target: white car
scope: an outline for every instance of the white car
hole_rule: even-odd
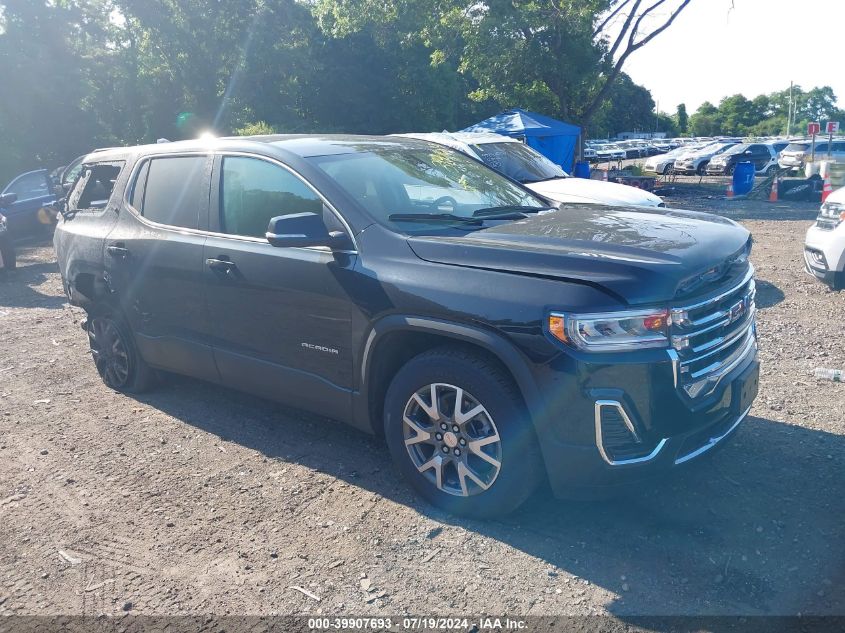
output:
[[[648,172],[665,175],[672,173],[674,161],[691,150],[687,147],[681,146],[665,153],[650,157],[644,164],[644,170]]]
[[[821,206],[820,213],[815,224],[808,229],[805,240],[804,253],[805,267],[808,272],[835,289],[845,289],[845,188],[839,188],[829,195],[827,199]]]
[[[508,177],[521,183],[528,188],[551,200],[561,203],[580,203],[622,206],[638,206],[659,207],[665,205],[660,197],[641,189],[616,183],[571,177],[563,169],[535,150],[515,139],[492,133],[443,132],[397,135],[429,141],[452,148],[479,160]]]
[[[604,144],[596,147],[598,161],[606,161],[625,160],[627,156],[626,150],[616,144]]]
[[[733,142],[714,142],[699,149],[687,152],[676,159],[674,163],[673,170],[675,173],[704,175],[707,165],[714,156],[724,153],[732,147],[739,143]]]

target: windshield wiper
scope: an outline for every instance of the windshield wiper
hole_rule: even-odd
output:
[[[536,179],[532,179],[521,181],[525,184],[532,184],[542,182],[546,182],[548,181],[568,178],[564,175],[555,175],[553,176]]]
[[[423,213],[409,213],[407,214],[392,214],[388,216],[388,220],[393,221],[424,222],[446,222],[466,224],[481,224],[484,218],[462,216],[446,213],[425,214]]]
[[[547,206],[539,207],[519,205],[504,205],[500,206],[478,209],[473,213],[473,217],[478,218],[482,217],[487,219],[492,218],[499,219],[500,216],[518,215],[525,218],[529,214],[545,211],[553,210],[557,207]],[[502,217],[501,219],[510,219],[506,217]]]

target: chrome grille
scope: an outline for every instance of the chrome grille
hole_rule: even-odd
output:
[[[671,309],[671,354],[674,364],[676,386],[692,398],[705,397],[714,391],[723,377],[738,365],[756,347],[755,322],[755,283],[753,277],[753,267],[749,266],[749,270],[739,283],[722,292],[701,301]]]

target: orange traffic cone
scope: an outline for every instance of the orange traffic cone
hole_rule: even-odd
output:
[[[778,202],[778,179],[774,177],[771,189],[769,198],[769,202]]]
[[[821,200],[824,203],[827,198],[833,191],[831,182],[829,174],[826,177],[825,176]]]
[[[727,188],[726,197],[730,198],[734,197],[734,191],[732,181],[729,181]]]

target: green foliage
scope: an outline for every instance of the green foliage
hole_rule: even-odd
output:
[[[278,129],[274,126],[264,121],[258,121],[256,122],[249,123],[233,130],[233,134],[237,136],[246,136],[269,135],[278,133]]]
[[[750,100],[743,95],[739,94],[724,98],[717,107],[708,102],[703,103],[690,119],[690,129],[694,136],[711,136],[721,134],[743,136],[760,136],[785,134],[787,130],[787,121],[789,113],[789,89],[763,95],[759,95]],[[808,121],[820,121],[837,120],[845,122],[845,112],[837,108],[835,95],[829,86],[818,87],[806,92],[796,85],[793,90],[794,123],[790,131],[797,135],[804,134]]]
[[[688,130],[689,118],[687,113],[686,106],[683,102],[677,106],[675,118],[675,122],[677,126],[678,130],[681,134],[685,134]]]
[[[586,126],[586,135],[609,136],[618,132],[657,129],[673,133],[675,122],[664,115],[655,116],[655,104],[648,90],[614,69],[614,50],[599,28],[601,16],[621,6],[618,0],[367,0],[0,0],[0,135],[5,145],[0,157],[0,182],[25,169],[56,166],[97,147],[193,137],[207,131],[222,134],[322,132],[380,133],[458,129],[515,105]],[[832,92],[807,94],[805,112],[829,108]]]

